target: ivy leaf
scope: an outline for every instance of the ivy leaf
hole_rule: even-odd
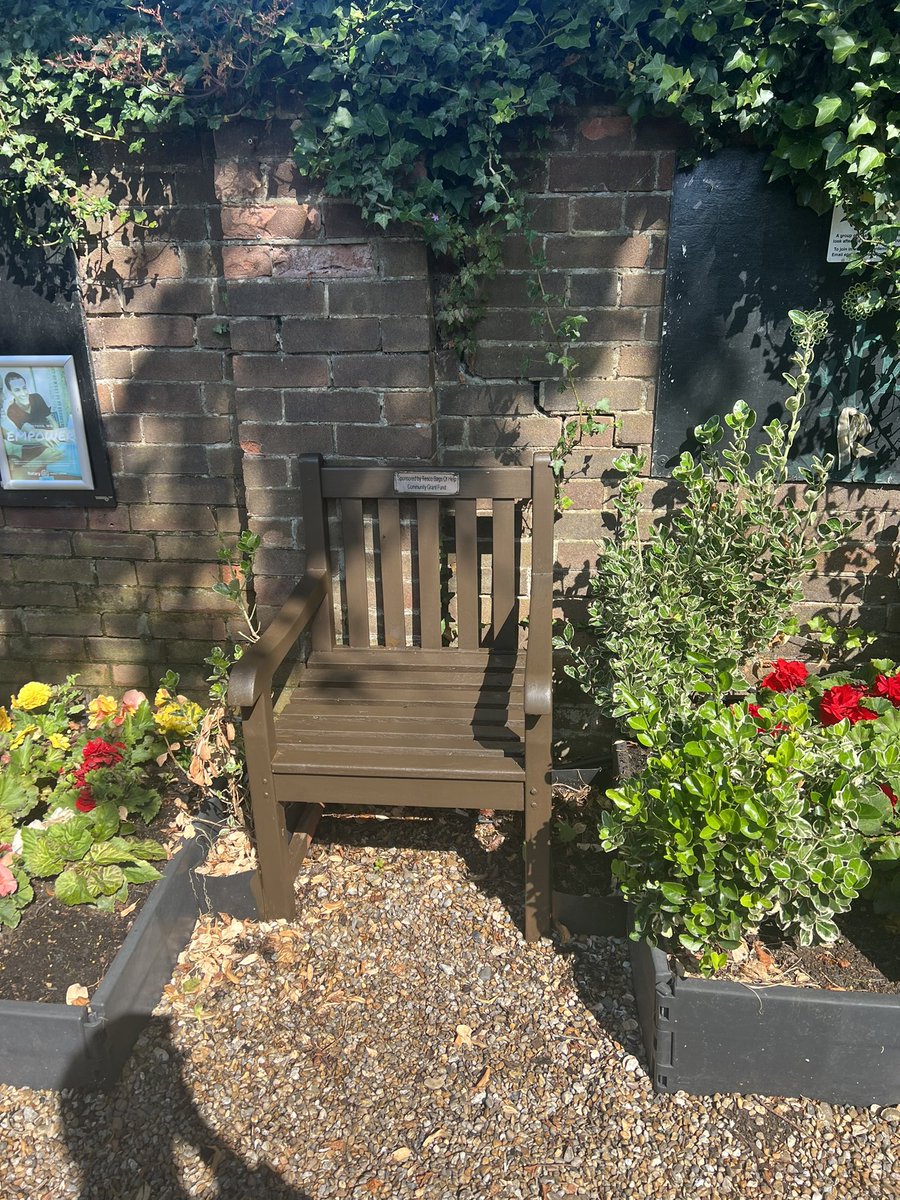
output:
[[[861,146],[857,160],[857,174],[864,175],[881,166],[885,160],[885,154],[871,145]]]
[[[865,47],[865,43],[857,41],[855,37],[845,29],[838,29],[833,36],[832,45],[832,53],[835,63],[842,63],[852,54]]]
[[[848,130],[848,139],[852,141],[860,137],[868,135],[875,132],[877,127],[875,122],[869,117],[867,113],[858,113],[850,123]]]
[[[844,105],[844,101],[842,97],[834,95],[823,95],[816,99],[815,104],[817,115],[815,122],[816,128],[826,124],[836,117]]]

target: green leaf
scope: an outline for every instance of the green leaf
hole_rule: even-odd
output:
[[[70,868],[61,873],[55,881],[54,893],[61,902],[69,906],[92,902],[94,898],[82,873],[74,868]]]
[[[106,841],[114,836],[119,831],[120,821],[117,805],[111,802],[107,802],[96,807],[90,815],[92,823],[91,834],[95,841]]]
[[[39,790],[34,784],[21,778],[17,773],[10,769],[0,771],[0,813],[6,813],[18,817],[25,817],[36,804],[39,797]]]
[[[814,103],[817,113],[815,124],[816,128],[826,124],[835,118],[845,104],[842,97],[834,95],[824,95],[816,99]]]
[[[50,877],[59,874],[65,866],[65,862],[48,842],[46,831],[26,827],[21,830],[24,863],[29,873],[38,877]]]
[[[131,884],[141,884],[155,881],[161,878],[161,874],[157,869],[147,862],[141,862],[131,865],[127,865],[122,868],[122,872],[126,881]]]
[[[90,828],[91,824],[89,816],[77,816],[64,823],[51,826],[47,832],[48,842],[54,853],[68,862],[78,862],[85,856],[92,844]]]

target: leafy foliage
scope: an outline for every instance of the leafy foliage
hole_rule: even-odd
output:
[[[850,0],[586,0],[563,6],[543,0],[419,6],[407,0],[354,4],[341,0],[247,0],[227,6],[220,0],[165,0],[154,6],[135,1],[12,0],[5,8],[4,46],[0,51],[0,148],[9,171],[0,181],[0,198],[24,236],[66,239],[85,221],[113,211],[108,199],[80,186],[92,144],[109,141],[138,150],[145,133],[179,125],[215,128],[238,116],[266,119],[285,111],[299,114],[294,126],[296,163],[310,176],[324,178],[327,192],[354,200],[378,228],[400,220],[417,228],[430,247],[453,261],[457,272],[443,300],[444,325],[452,339],[464,345],[477,315],[479,285],[497,268],[501,235],[523,227],[521,159],[540,147],[555,109],[583,98],[623,101],[632,115],[679,113],[706,146],[746,136],[768,150],[771,173],[792,177],[801,200],[820,209],[839,199],[863,237],[853,270],[867,268],[874,281],[867,305],[894,302],[900,243],[900,181],[895,144],[900,132],[900,35],[891,3]]]
[[[697,458],[685,451],[673,475],[684,492],[667,523],[655,525],[644,544],[640,528],[643,456],[623,455],[615,463],[624,475],[616,505],[620,519],[616,537],[605,542],[592,578],[587,641],[580,641],[569,623],[556,643],[570,650],[572,659],[565,669],[605,711],[624,720],[646,747],[660,747],[682,738],[681,725],[690,719],[698,697],[722,697],[745,686],[741,668],[784,630],[803,581],[819,555],[838,546],[852,529],[852,523],[822,515],[822,502],[830,460],[816,460],[803,473],[805,483],[798,498],[784,493],[789,455],[805,400],[815,345],[824,332],[821,314],[790,313],[797,347],[793,360],[794,373],[784,377],[794,392],[786,401],[788,423],[774,421],[765,427],[766,440],[757,448],[754,472],[746,445],[757,416],[741,401],[726,418],[732,437],[726,449],[715,450],[724,435],[716,417],[694,431],[702,449]]]
[[[871,879],[870,857],[889,856],[900,826],[881,781],[896,783],[900,713],[884,701],[866,701],[885,711],[877,721],[823,727],[817,720],[814,688],[810,696],[772,694],[757,714],[742,706],[707,700],[685,722],[685,742],[651,757],[644,773],[608,793],[615,807],[603,815],[600,837],[606,849],[618,852],[612,869],[635,912],[634,936],[656,941],[668,937],[699,957],[702,970],[711,971],[724,965],[727,951],[736,948],[743,934],[769,916],[797,934],[801,944],[837,939],[835,916],[847,910]]]

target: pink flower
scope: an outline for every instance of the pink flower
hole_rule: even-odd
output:
[[[761,681],[760,687],[776,692],[782,693],[792,691],[804,684],[808,676],[808,672],[805,664],[795,661],[790,661],[779,658],[776,662],[774,670]]]
[[[18,882],[10,869],[10,864],[12,860],[11,845],[5,843],[0,846],[0,891],[0,898],[14,894],[18,888]]]
[[[146,696],[141,692],[135,689],[132,689],[123,694],[118,715],[114,718],[112,723],[116,726],[120,726],[124,721],[126,716],[136,711],[142,703],[146,701]]]

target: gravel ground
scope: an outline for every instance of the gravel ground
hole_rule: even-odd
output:
[[[472,817],[451,815],[397,820],[327,819],[298,882],[304,910],[297,924],[202,920],[149,1029],[142,1037],[120,1083],[105,1094],[50,1093],[0,1087],[0,1137],[3,1149],[1,1200],[200,1200],[366,1200],[520,1200],[786,1196],[800,1200],[883,1200],[900,1195],[900,1112],[835,1107],[811,1101],[653,1095],[640,1048],[625,942],[599,938],[526,946],[519,933],[520,830],[514,817],[472,833]]]

